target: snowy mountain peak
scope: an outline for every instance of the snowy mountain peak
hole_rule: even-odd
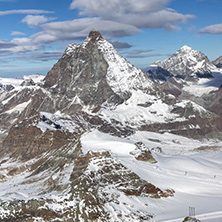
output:
[[[95,30],[91,31],[90,31],[88,36],[83,43],[82,46],[84,48],[89,44],[97,45],[98,42],[102,40],[103,41],[105,41],[100,32],[98,31],[93,31]]]
[[[194,50],[192,48],[186,45],[183,46],[183,48],[182,46],[180,50],[185,51],[189,51]]]
[[[197,50],[195,50],[192,48],[186,45],[185,45],[178,50],[172,55],[178,54],[182,54],[186,56],[190,55],[192,56],[188,58],[194,60],[196,59],[194,58],[198,59],[198,57],[204,57],[202,56],[206,57],[203,53]]]
[[[79,44],[73,43],[75,44],[70,44],[66,49],[64,55],[68,55],[69,56],[75,53],[77,49],[79,49],[82,45],[85,48],[88,43],[90,42],[95,43],[99,41],[100,40],[104,40],[104,39],[100,33],[101,32],[95,31],[90,31],[90,32],[88,36],[83,43],[84,44]]]
[[[200,78],[212,78],[211,74],[216,68],[202,52],[195,50],[190,47],[186,45],[185,45],[166,60],[154,63],[156,65],[156,69],[150,71],[154,74],[151,75],[155,78],[163,80],[167,80],[168,77],[171,76],[179,77],[184,79],[189,77],[192,76],[197,76]]]

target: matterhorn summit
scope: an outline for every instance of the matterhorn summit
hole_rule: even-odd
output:
[[[64,55],[47,75],[45,79],[45,87],[52,92],[58,92],[61,94],[66,94],[67,99],[78,98],[78,101],[82,101],[82,104],[94,107],[100,105],[105,102],[118,104],[129,98],[134,90],[140,90],[145,91],[153,89],[153,82],[139,69],[130,64],[127,60],[120,56],[111,44],[104,39],[98,31],[91,31],[83,44],[72,44],[66,49]]]

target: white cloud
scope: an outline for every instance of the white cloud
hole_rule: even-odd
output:
[[[179,30],[180,28],[178,25],[178,23],[185,23],[188,19],[192,19],[194,17],[191,15],[184,15],[171,10],[163,10],[155,12],[154,12],[141,16],[136,15],[138,14],[133,14],[126,16],[126,18],[122,21],[133,25],[135,25],[136,27],[145,28],[163,28],[166,30]]]
[[[0,49],[5,49],[12,48],[18,45],[9,41],[0,40]]]
[[[206,27],[199,30],[198,33],[207,34],[222,34],[222,24],[214,24],[216,25],[211,25]]]
[[[82,19],[78,19],[70,21],[58,22],[53,22],[45,24],[41,26],[42,31],[32,36],[33,41],[39,43],[48,43],[57,41],[62,40],[81,40],[85,38],[92,29],[95,29],[100,31],[102,35],[103,35],[107,38],[116,37],[131,36],[136,34],[142,32],[142,31],[134,26],[118,22],[102,20],[101,18],[84,18]]]
[[[112,18],[121,16],[126,14],[135,13],[145,13],[149,12],[158,11],[164,9],[166,6],[170,1],[170,0],[136,0],[138,1],[130,0],[124,0],[126,1],[119,0],[115,0],[111,1],[107,0],[73,0],[70,7],[72,9],[79,9],[81,15],[96,16],[98,15],[104,18]]]
[[[27,35],[25,33],[17,31],[13,31],[13,33],[12,31],[10,35],[15,36],[22,36]]]
[[[0,49],[0,53],[3,54],[33,52],[39,50],[44,49],[47,44],[53,43],[57,43],[60,41],[71,41],[73,42],[85,39],[88,34],[92,29],[99,30],[104,37],[114,42],[117,48],[130,48],[132,45],[122,42],[114,41],[113,38],[119,37],[132,36],[142,32],[142,28],[163,28],[166,30],[180,30],[179,24],[187,22],[186,21],[195,17],[192,15],[185,15],[168,8],[167,4],[172,0],[113,0],[73,0],[70,7],[73,9],[78,9],[81,15],[93,17],[90,17],[58,22],[48,22],[53,19],[40,14],[54,13],[52,11],[38,10],[18,10],[0,11],[0,16],[12,14],[29,14],[21,21],[32,27],[38,28],[39,32],[26,38],[22,37],[11,40],[8,48]],[[127,56],[132,56],[143,57],[152,55],[144,52],[141,52],[136,54],[130,54]],[[24,33],[18,32],[12,32],[11,35],[24,35]],[[41,54],[34,54],[37,56]]]
[[[43,49],[45,47],[41,44],[33,43],[31,39],[29,38],[14,38],[7,44],[11,44],[11,46],[12,47],[8,48],[8,54],[12,54],[24,52],[29,52]],[[0,49],[0,53],[4,50]]]
[[[141,58],[154,57],[169,56],[171,55],[169,54],[153,53],[149,53],[154,51],[155,50],[149,49],[145,50],[134,50],[122,53],[127,55],[125,56],[128,58]]]
[[[134,35],[142,31],[134,26],[112,21],[105,21],[100,18],[84,18],[82,19],[78,19],[70,21],[56,22],[52,22],[37,26],[41,29],[41,31],[29,37],[25,37],[15,38],[6,44],[13,44],[9,49],[0,51],[3,55],[8,54],[28,52],[44,49],[45,45],[51,43],[55,43],[59,41],[64,41],[68,40],[68,41],[72,40],[72,42],[85,39],[89,32],[93,29],[99,30],[106,38],[110,39],[113,37],[118,37],[129,36]],[[129,47],[129,45],[126,46]]]
[[[61,51],[40,51],[42,52],[37,52],[24,54],[20,54],[16,57],[17,59],[26,60],[42,61],[57,60],[62,56],[63,52]]]
[[[55,12],[43,10],[27,9],[28,10],[24,9],[26,10],[14,10],[0,11],[0,16],[2,16],[14,14],[48,14],[53,13]]]
[[[133,25],[139,28],[163,28],[167,30],[179,30],[178,24],[187,22],[187,20],[195,18],[195,15],[186,14],[182,14],[177,12],[172,9],[167,8],[167,4],[171,1],[169,0],[133,0],[112,0],[114,1],[106,0],[73,0],[70,7],[72,9],[77,9],[80,11],[80,15],[93,16],[100,16],[102,19],[115,21],[120,22],[127,24]]]
[[[25,23],[30,26],[36,26],[40,24],[45,23],[49,21],[53,20],[56,18],[46,17],[43,15],[27,15],[26,17],[22,19],[22,22]]]

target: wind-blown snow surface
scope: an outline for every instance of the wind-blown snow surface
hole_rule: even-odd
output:
[[[148,204],[147,211],[154,213],[156,221],[182,221],[184,217],[188,216],[188,212],[189,206],[195,207],[197,216],[199,215],[201,221],[210,221],[214,222],[222,220],[222,152],[222,142],[214,141],[200,141],[191,139],[166,133],[161,134],[150,132],[139,132],[127,138],[123,139],[108,135],[95,130],[82,136],[81,142],[85,153],[90,150],[97,151],[102,151],[107,150],[119,161],[142,178],[162,189],[172,188],[175,192],[175,196],[170,198],[154,199],[140,196],[139,201]],[[154,164],[137,160],[129,153],[136,149],[134,142],[143,141],[150,149],[156,147],[161,147],[163,152],[152,151],[153,156],[158,162]],[[202,149],[196,150],[197,147],[211,146],[211,149]]]
[[[168,121],[181,121],[185,118],[180,118],[177,114],[171,113],[173,107],[165,103],[160,99],[155,96],[146,94],[139,90],[137,91],[132,91],[132,95],[125,103],[121,104],[114,108],[112,107],[104,107],[99,111],[99,115],[103,118],[109,121],[113,119],[120,122],[124,125],[129,125],[132,127],[138,127],[139,125],[157,122],[162,123]]]
[[[187,92],[196,96],[200,97],[204,94],[208,94],[209,92],[218,90],[222,83],[222,69],[218,70],[211,70],[213,71],[212,73],[213,79],[203,78],[198,79],[198,82],[191,82],[187,81],[185,87],[184,85],[183,90],[187,91]]]

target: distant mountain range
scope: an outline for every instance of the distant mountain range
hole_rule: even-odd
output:
[[[202,53],[198,51],[194,50],[188,46],[185,45],[175,53],[169,58],[163,61],[160,61],[153,64],[150,66],[151,77],[155,79],[165,80],[168,78],[173,76],[179,78],[187,79],[191,77],[195,77],[196,76],[200,78],[212,78],[212,71],[213,73],[217,69],[215,65],[209,61],[209,59]]]
[[[103,38],[99,32],[91,31],[83,43],[69,45],[63,55],[45,77],[38,75],[27,76],[17,79],[8,79],[0,78],[0,184],[1,190],[0,221],[159,221],[181,216],[181,210],[185,205],[176,204],[182,196],[188,195],[192,202],[200,197],[186,190],[180,182],[182,176],[185,184],[195,180],[199,181],[195,191],[204,183],[208,185],[213,181],[208,180],[209,172],[204,168],[221,149],[222,123],[222,79],[221,58],[212,62],[202,53],[185,45],[169,58],[151,65],[147,73],[142,72],[117,53],[113,46]],[[213,162],[206,168],[210,171],[217,168],[217,162]],[[176,212],[173,216],[171,211],[166,205],[169,201]],[[211,150],[212,156],[205,157],[202,150]],[[203,202],[203,210],[206,205],[207,197]],[[213,192],[209,199],[215,201]],[[222,177],[221,171],[216,173]],[[219,186],[217,180],[214,185]],[[203,195],[208,191],[203,190]]]

